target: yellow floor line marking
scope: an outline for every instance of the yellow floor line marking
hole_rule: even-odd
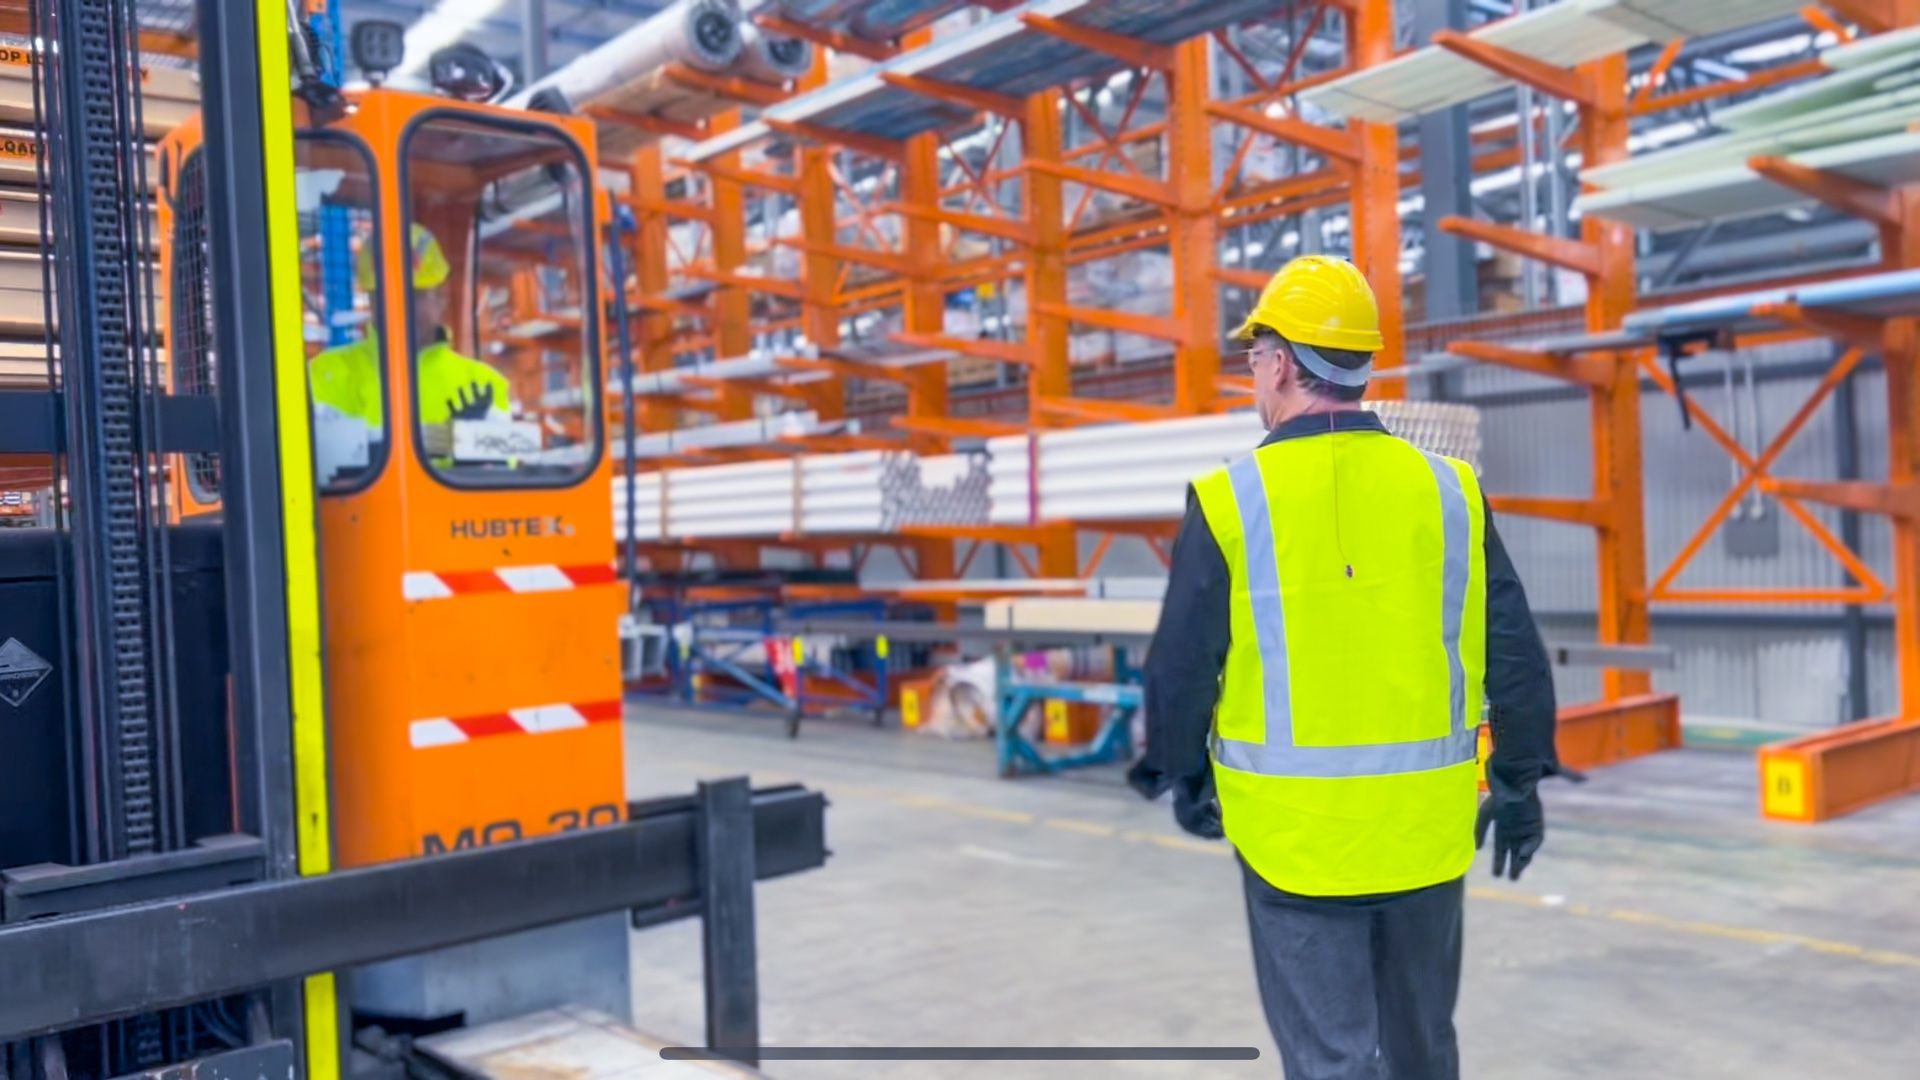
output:
[[[1232,848],[1224,841],[1207,841],[1191,837],[1134,831],[1119,833],[1121,839],[1129,842],[1150,844],[1171,849],[1213,855],[1232,855]]]
[[[1113,826],[1073,819],[1061,818],[1049,818],[1043,822],[1047,827],[1095,836],[1114,837],[1118,835],[1118,830]]]
[[[1573,917],[1602,919],[1695,936],[1735,940],[1762,945],[1788,945],[1828,955],[1843,956],[1879,965],[1920,968],[1920,956],[1885,950],[1869,949],[1855,944],[1786,932],[1698,921],[1682,920],[1631,909],[1598,909],[1582,904],[1550,905],[1537,895],[1501,889],[1474,887],[1468,890],[1470,898],[1489,902],[1563,912]]]
[[[1920,955],[1868,948],[1850,943],[1778,931],[1678,919],[1630,909],[1597,908],[1581,903],[1549,903],[1539,895],[1510,889],[1473,886],[1467,890],[1471,899],[1561,913],[1577,918],[1600,919],[1688,935],[1740,941],[1765,946],[1788,945],[1827,955],[1842,956],[1881,966],[1920,968]],[[908,792],[835,781],[819,785],[829,794],[870,798],[903,808],[934,811],[1021,825],[1042,825],[1053,829],[1214,856],[1231,856],[1233,848],[1224,841],[1206,841],[1191,837],[1129,830],[1071,818],[1043,818],[1036,814]],[[731,770],[711,763],[654,757],[649,762],[718,775]]]

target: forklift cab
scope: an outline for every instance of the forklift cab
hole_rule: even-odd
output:
[[[594,132],[590,122],[379,88],[349,95],[342,115],[297,131],[293,182],[280,190],[297,205],[324,634],[332,829],[337,865],[359,865],[619,822],[624,804],[617,629],[623,599],[613,569],[596,241],[608,211],[594,181]],[[174,131],[160,149],[162,266],[171,286],[169,333],[177,392],[204,392],[213,364],[204,298],[204,237],[195,232],[204,197],[197,122]],[[218,462],[187,456],[177,467],[176,507],[181,517],[218,512]]]

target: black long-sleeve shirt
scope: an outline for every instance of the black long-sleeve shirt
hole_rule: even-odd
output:
[[[1211,798],[1212,786],[1208,744],[1230,639],[1231,593],[1228,566],[1190,488],[1187,510],[1172,553],[1168,590],[1144,671],[1147,718],[1146,756],[1130,775],[1136,788],[1151,797],[1177,786],[1188,801]],[[1530,792],[1541,777],[1558,769],[1554,746],[1556,704],[1549,661],[1521,583],[1497,533],[1489,509],[1484,532],[1487,585],[1485,692],[1495,739],[1489,769],[1521,792]],[[1375,413],[1355,411],[1301,417],[1279,425],[1260,445],[1339,432],[1387,430]]]

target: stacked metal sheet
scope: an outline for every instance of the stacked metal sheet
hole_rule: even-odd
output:
[[[41,241],[39,160],[45,147],[34,127],[33,51],[23,44],[0,44],[0,336],[38,344],[47,334],[40,250]],[[142,119],[147,137],[157,140],[199,110],[198,86],[191,73],[177,68],[149,66],[142,71]],[[150,150],[145,166],[149,188],[158,181],[157,167]],[[164,294],[155,298],[164,304]]]
[[[1811,201],[1804,193],[1769,182],[1746,164],[1754,156],[1780,156],[1795,164],[1877,186],[1899,186],[1920,173],[1920,135],[1910,130],[1920,119],[1920,27],[1883,35],[1826,52],[1822,58],[1833,74],[1715,112],[1713,122],[1727,133],[1585,172],[1581,179],[1591,188],[1574,203],[1578,211],[1655,230],[1699,226],[1709,222],[1779,212]]]
[[[1257,417],[1249,411],[1142,424],[1104,425],[989,440],[992,480],[991,522],[995,524],[1029,524],[1052,520],[1165,520],[1184,514],[1186,485],[1196,477],[1249,452],[1263,436]],[[1455,457],[1479,468],[1481,457],[1480,413],[1471,406],[1430,402],[1376,402],[1367,406],[1380,414],[1390,430],[1427,451]]]
[[[1567,0],[1493,22],[1473,32],[1473,38],[1560,67],[1571,67],[1644,45],[1712,34],[1795,12],[1804,5],[1798,0]],[[1444,48],[1429,45],[1302,92],[1301,103],[1339,117],[1394,124],[1513,86],[1509,78]]]

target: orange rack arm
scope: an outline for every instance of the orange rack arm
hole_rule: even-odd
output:
[[[1598,277],[1603,271],[1598,247],[1585,242],[1543,235],[1503,225],[1450,215],[1439,220],[1439,228],[1445,232],[1482,242],[1591,277]]]
[[[713,162],[695,162],[679,159],[673,163],[686,168],[703,171],[715,178],[758,187],[798,198],[800,191],[800,181],[794,177],[777,175],[756,170],[732,167]]]
[[[1093,421],[1146,422],[1177,418],[1184,415],[1171,407],[1130,401],[1042,396],[1035,401],[1041,411],[1049,414]]]
[[[1449,344],[1448,352],[1482,362],[1597,387],[1612,386],[1614,379],[1613,365],[1606,361],[1591,357],[1565,357],[1522,350],[1491,343],[1472,341],[1457,341]]]
[[[1825,0],[1827,6],[1843,16],[1857,22],[1874,32],[1883,32],[1895,29],[1902,25],[1895,0]]]
[[[1155,181],[1037,159],[1030,159],[1024,162],[1024,167],[1082,185],[1133,197],[1169,209],[1178,207],[1178,199],[1173,186],[1163,181]]]
[[[754,22],[768,32],[809,41],[838,53],[853,55],[878,62],[891,59],[897,54],[897,50],[885,44],[870,41],[832,30],[790,20],[771,13],[762,13],[755,16]]]
[[[1855,347],[1875,353],[1882,347],[1885,323],[1879,318],[1836,311],[1803,308],[1798,302],[1756,306],[1755,315],[1799,326],[1819,335],[1838,338]]]
[[[1685,107],[1737,94],[1748,93],[1772,85],[1826,72],[1827,68],[1818,58],[1758,70],[1745,79],[1717,82],[1635,100],[1629,108],[1634,116],[1647,115]]]
[[[1841,508],[1911,519],[1920,519],[1920,486],[1883,484],[1867,482],[1820,482],[1764,477],[1758,482],[1761,489],[1769,493]]]
[[[916,75],[908,75],[891,72],[880,72],[880,78],[888,85],[932,99],[1000,116],[1010,120],[1025,120],[1026,102],[1010,95]]]
[[[784,120],[763,116],[764,121],[771,129],[825,144],[839,146],[872,156],[895,161],[904,161],[906,148],[898,141],[806,122]]]
[[[852,378],[873,381],[883,381],[911,387],[919,382],[916,373],[910,370],[826,358],[780,357],[775,360],[780,366],[802,371],[822,371],[845,378]]]
[[[1213,276],[1222,283],[1258,292],[1263,289],[1268,282],[1270,275],[1255,271],[1218,267],[1213,270]]]
[[[862,264],[875,267],[903,277],[914,277],[915,269],[909,260],[893,253],[843,245],[817,242],[797,237],[784,237],[774,240],[776,244],[841,261]]]
[[[1070,320],[1119,332],[1133,334],[1186,345],[1186,333],[1175,321],[1169,318],[1091,308],[1036,302],[1031,305],[1035,311],[1041,314]]]
[[[700,141],[708,135],[705,123],[683,122],[652,115],[633,113],[604,106],[590,106],[583,112],[592,119],[625,127],[655,135],[675,136],[693,141]]]
[[[1033,244],[1033,231],[1026,223],[1011,219],[952,210],[942,207],[926,206],[910,203],[892,203],[884,206],[881,211],[947,224],[959,229],[997,237],[1025,245]]]
[[[762,292],[795,300],[805,300],[805,289],[796,282],[739,274],[703,266],[688,269],[688,273],[694,276],[732,286]]]
[[[1067,23],[1055,18],[1029,13],[1020,18],[1030,28],[1098,53],[1107,55],[1133,66],[1165,70],[1174,65],[1175,48],[1093,28]]]
[[[648,199],[638,196],[632,196],[627,200],[635,211],[641,213],[652,213],[674,218],[706,222],[710,224],[716,220],[717,215],[708,207],[681,201]]]
[[[1598,527],[1606,525],[1610,520],[1610,512],[1606,502],[1598,500],[1554,498],[1508,495],[1488,495],[1488,501],[1495,511],[1520,516]]]
[[[1886,188],[1838,174],[1800,165],[1784,158],[1772,156],[1755,156],[1746,162],[1756,173],[1777,184],[1803,194],[1839,211],[1865,220],[1885,228],[1899,228],[1903,220],[1897,195]]]
[[[1001,341],[986,339],[966,339],[934,334],[896,333],[890,336],[900,343],[931,350],[946,350],[960,354],[994,360],[1008,364],[1027,365],[1032,362],[1032,351],[1026,343]]]
[[[1598,107],[1599,100],[1592,80],[1567,69],[1553,66],[1535,58],[1453,30],[1438,30],[1431,36],[1432,43],[1504,76],[1526,84],[1540,91],[1589,107]]]
[[[689,89],[700,90],[739,102],[764,107],[779,103],[788,97],[779,88],[735,77],[717,75],[699,70],[682,63],[668,64],[664,71],[669,79]]]
[[[1216,117],[1309,149],[1329,159],[1350,165],[1358,164],[1361,156],[1359,138],[1351,132],[1324,127],[1290,116],[1273,117],[1263,112],[1225,102],[1209,101],[1205,106],[1208,113]]]

